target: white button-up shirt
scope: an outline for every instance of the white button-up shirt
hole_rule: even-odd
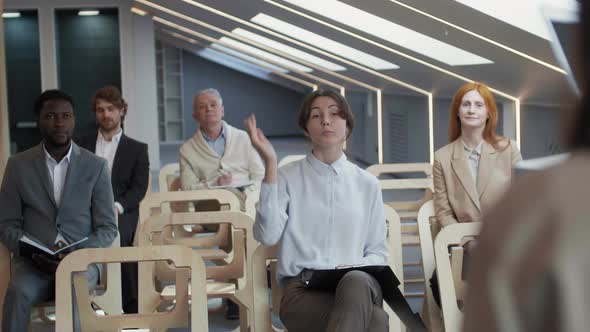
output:
[[[112,137],[111,141],[106,141],[103,136],[101,131],[98,129],[98,135],[95,148],[95,154],[107,160],[110,171],[112,175],[112,169],[115,157],[119,142],[121,138],[123,132],[122,128],[117,134]],[[118,202],[114,202],[119,214],[124,214],[124,207]]]
[[[122,135],[123,131],[121,130],[115,135],[112,137],[111,141],[106,141],[102,134],[100,130],[98,130],[98,135],[95,150],[95,154],[107,160],[110,172],[112,170],[114,159],[120,139]]]
[[[257,208],[257,217],[254,226],[254,238],[266,245],[273,245],[280,241],[277,279],[296,275],[304,269],[333,269],[340,265],[386,265],[388,260],[388,251],[386,243],[386,227],[381,190],[377,178],[348,161],[344,154],[333,164],[325,164],[310,154],[306,158],[289,164],[279,169],[277,183],[262,183],[260,198]]]
[[[483,139],[475,149],[471,149],[463,142],[465,154],[466,154],[468,165],[472,176],[475,184],[477,184],[478,178],[479,167],[481,156],[483,145]]]
[[[46,164],[49,172],[50,178],[53,188],[54,199],[58,207],[61,205],[62,196],[66,178],[69,166],[72,149],[72,145],[70,142],[70,147],[67,154],[65,155],[59,163],[48,153],[44,146],[43,147],[45,154]],[[59,231],[55,241],[55,243],[61,241],[68,243],[62,236]]]

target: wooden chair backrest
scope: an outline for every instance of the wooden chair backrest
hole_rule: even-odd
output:
[[[250,261],[257,243],[253,238],[252,231],[253,221],[247,214],[237,211],[216,211],[212,212],[175,213],[151,216],[144,224],[138,235],[138,244],[144,248],[148,248],[153,239],[173,225],[200,225],[204,224],[213,225],[228,224],[234,231],[234,254],[233,261],[225,266],[209,266],[206,270],[208,279],[225,280],[233,280],[239,285],[233,296],[250,309],[252,304]],[[152,266],[144,263],[139,265],[139,301],[140,312],[150,312],[159,301],[160,294],[156,292],[153,283],[154,270]],[[192,244],[189,239],[182,239],[181,245],[193,248],[197,246],[203,248],[203,244],[199,238],[193,238]],[[174,243],[174,239],[170,239],[168,243]]]
[[[386,174],[422,173],[424,173],[424,178],[396,179],[380,179],[379,182],[382,190],[398,190],[421,189],[425,190],[425,195],[420,201],[396,202],[387,202],[387,204],[395,208],[398,212],[404,210],[417,211],[425,201],[432,199],[433,188],[432,175],[432,165],[428,163],[403,163],[401,164],[379,164],[368,166],[367,171],[377,177]]]
[[[205,292],[194,291],[206,288],[206,280],[205,265],[201,257],[189,248],[180,246],[159,246],[148,249],[132,247],[118,248],[80,249],[66,256],[60,264],[56,274],[56,331],[73,332],[72,322],[73,318],[72,311],[72,278],[76,292],[76,297],[83,331],[105,331],[112,332],[119,331],[124,328],[148,328],[152,331],[164,331],[172,327],[184,327],[189,325],[189,305],[188,284],[190,278],[190,284],[193,291],[190,312],[191,331],[208,331],[207,300]],[[153,312],[128,315],[117,315],[97,316],[90,305],[90,301],[87,291],[87,277],[83,274],[71,274],[77,272],[86,271],[89,263],[147,262],[156,260],[171,260],[179,270],[176,280],[178,289],[174,310],[167,312]]]
[[[432,229],[433,225],[431,220],[435,215],[433,200],[430,200],[423,204],[418,213],[418,230],[420,242],[421,258],[424,276],[424,299],[422,312],[424,321],[430,331],[437,332],[442,331],[442,322],[440,309],[434,299],[430,284],[430,280],[436,267],[434,253],[434,245]]]
[[[463,314],[458,305],[454,279],[449,256],[449,245],[458,245],[464,237],[472,236],[476,236],[480,233],[481,226],[481,222],[469,222],[467,223],[459,223],[446,226],[438,233],[434,243],[434,248],[440,294],[444,325],[445,331],[460,331],[463,318]]]
[[[163,166],[160,170],[158,178],[159,191],[161,192],[174,191],[180,189],[179,170],[179,163],[171,163]]]

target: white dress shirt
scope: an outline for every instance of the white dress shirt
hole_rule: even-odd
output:
[[[286,277],[298,275],[303,269],[333,269],[340,265],[386,265],[388,260],[388,251],[386,243],[386,227],[381,190],[377,178],[348,161],[344,154],[333,164],[325,164],[310,154],[306,158],[289,164],[279,169],[277,183],[262,183],[260,198],[257,207],[257,216],[253,231],[255,239],[266,245],[273,245],[280,241],[277,278],[281,280]]]
[[[110,141],[105,140],[100,130],[98,130],[98,135],[95,150],[95,154],[107,160],[110,172],[112,170],[114,159],[120,139],[122,135],[123,131],[121,130],[115,135],[114,135]]]
[[[464,149],[470,171],[473,178],[475,185],[478,181],[478,177],[479,167],[484,140],[482,140],[475,149],[471,149],[463,142]]]
[[[201,130],[200,131],[203,137],[207,143],[211,148],[211,149],[215,151],[219,157],[223,157],[225,150],[226,139],[225,136],[226,129],[225,128],[227,125],[224,120],[222,124],[222,129],[220,135],[215,139],[213,139],[209,137]]]
[[[58,207],[61,205],[62,196],[66,178],[69,166],[72,149],[72,145],[71,143],[67,154],[62,159],[59,163],[48,153],[44,146],[43,147],[45,154],[46,164],[49,172],[50,178],[53,188],[54,199]],[[55,243],[62,241],[67,244],[67,242],[59,232],[56,238]]]
[[[110,172],[112,177],[112,169],[114,160],[118,146],[120,140],[123,132],[122,129],[115,135],[114,135],[110,141],[105,140],[102,134],[101,130],[98,130],[98,135],[95,148],[95,154],[107,160]],[[115,205],[120,215],[124,213],[124,208],[119,202],[115,202]]]

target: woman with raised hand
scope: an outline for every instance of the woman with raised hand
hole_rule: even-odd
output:
[[[388,316],[382,307],[382,292],[378,282],[370,275],[361,271],[349,271],[338,283],[335,292],[322,292],[306,288],[306,281],[310,280],[314,270],[329,269],[351,265],[388,265],[387,233],[380,187],[376,178],[347,160],[343,150],[344,141],[351,136],[354,124],[353,115],[345,98],[336,92],[316,90],[305,98],[299,114],[299,125],[310,140],[312,149],[306,158],[277,169],[277,156],[271,144],[257,126],[255,116],[251,114],[246,122],[251,141],[260,154],[265,164],[265,175],[262,185],[253,236],[263,244],[269,246],[279,244],[277,278],[284,289],[279,316],[289,331],[340,331],[388,331]]]

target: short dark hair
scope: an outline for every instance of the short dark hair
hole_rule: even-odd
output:
[[[101,99],[111,103],[118,108],[124,109],[126,114],[127,108],[127,104],[123,98],[120,90],[115,86],[106,86],[97,90],[94,95],[92,101],[92,111],[95,112],[96,110],[96,103],[98,99]]]
[[[307,132],[307,126],[311,113],[311,106],[317,97],[331,97],[337,104],[339,112],[339,116],[346,121],[346,125],[348,129],[347,139],[351,136],[354,126],[354,116],[346,99],[339,93],[329,90],[318,89],[309,94],[304,100],[300,108],[298,124],[300,128]]]
[[[46,102],[52,100],[60,100],[68,102],[74,110],[74,103],[72,97],[63,91],[58,89],[50,89],[52,90],[47,90],[42,93],[36,99],[34,103],[34,114],[38,118],[45,103]]]

